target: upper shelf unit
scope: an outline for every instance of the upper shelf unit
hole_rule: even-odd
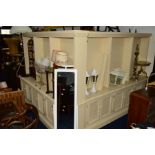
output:
[[[76,30],[72,30],[68,31],[43,32],[37,32],[27,33],[23,34],[24,49],[26,68],[26,73],[29,74],[29,60],[28,55],[27,42],[30,38],[33,39],[34,43],[35,60],[46,57],[51,60],[52,56],[53,50],[59,50],[67,53],[69,62],[71,64],[78,70],[78,99],[82,101],[85,97],[85,82],[86,70],[89,74],[94,68],[98,74],[97,90],[102,90],[106,87],[110,87],[110,74],[114,69],[118,68],[125,72],[126,81],[129,81],[132,76],[133,72],[133,68],[135,56],[136,46],[139,45],[139,53],[138,60],[142,61],[146,61],[148,53],[149,41],[151,34],[145,33],[132,33],[110,32],[96,32]]]

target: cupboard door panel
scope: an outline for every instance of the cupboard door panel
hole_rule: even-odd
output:
[[[37,93],[38,95],[37,91],[34,90],[36,89],[32,89],[32,104],[36,107],[38,107],[38,100]]]
[[[97,101],[93,101],[89,103],[86,105],[86,124],[89,125],[93,123],[94,123],[94,122],[99,120],[99,102]]]
[[[46,102],[45,107],[45,111],[47,120],[51,123],[53,123],[53,105],[50,100],[47,99]]]
[[[123,91],[121,91],[114,93],[111,97],[112,111],[112,112],[116,112],[122,109],[124,97]]]
[[[110,96],[107,96],[103,98],[100,104],[100,115],[101,119],[105,117],[110,114],[111,110],[110,112],[111,107],[110,100]]]

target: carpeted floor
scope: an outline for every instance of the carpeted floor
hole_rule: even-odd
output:
[[[105,126],[100,129],[127,129],[127,121],[128,115],[124,115],[124,116],[120,118]]]
[[[129,116],[125,115],[124,116],[120,118],[105,126],[99,129],[127,129],[127,117]],[[47,128],[40,120],[39,124],[38,129],[47,129]]]

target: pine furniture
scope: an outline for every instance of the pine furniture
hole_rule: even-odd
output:
[[[139,48],[139,52],[138,61],[147,61],[147,57],[149,45],[149,42],[151,34],[141,33],[102,32],[85,31],[77,30],[70,30],[72,31],[38,32],[27,33],[23,34],[24,50],[26,72],[28,76],[30,72],[28,50],[28,46],[27,44],[29,39],[33,39],[34,47],[34,56],[35,60],[46,57],[52,60],[52,54],[53,50],[60,50],[67,53],[68,57],[68,64],[73,65],[77,70],[77,82],[78,80],[77,89],[78,117],[78,128],[99,128],[128,113],[128,109],[129,101],[129,95],[132,91],[140,89],[144,87],[146,82],[146,77],[142,76],[137,80],[132,80],[134,60],[134,53],[138,44]],[[42,86],[41,90],[37,85],[36,80],[32,77],[20,77],[22,88],[25,93],[26,99],[37,107],[38,107],[40,117],[44,124],[49,128],[53,128],[53,109],[54,99],[52,98],[52,94],[46,94],[46,85]],[[92,93],[88,96],[85,95],[86,82],[86,70],[90,73],[94,68],[98,74],[97,87],[96,85],[97,93]],[[110,75],[111,71],[116,68],[119,68],[125,72],[125,83],[118,85],[114,85],[110,83]],[[52,90],[52,81],[49,89]],[[46,83],[46,77],[44,74],[44,80]],[[52,80],[52,75],[48,77]]]

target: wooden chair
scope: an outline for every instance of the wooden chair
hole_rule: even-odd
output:
[[[0,94],[0,127],[3,128],[21,128],[25,129],[32,128],[37,128],[39,121],[39,117],[38,112],[35,106],[31,105],[32,104],[25,103],[24,98],[24,92],[22,91],[11,91],[13,92],[8,92]]]

